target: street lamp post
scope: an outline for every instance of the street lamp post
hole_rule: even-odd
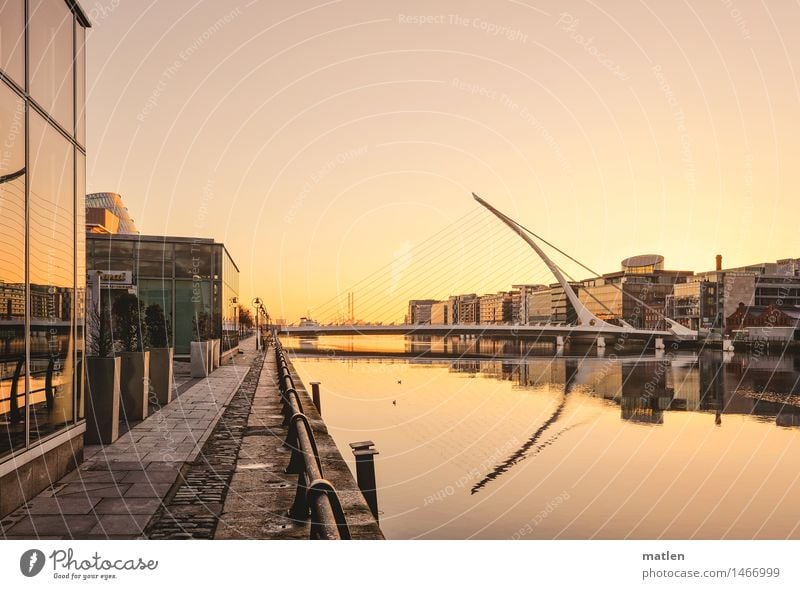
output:
[[[257,297],[252,300],[252,304],[255,308],[256,334],[257,339],[256,346],[256,350],[259,351],[261,350],[261,336],[259,326],[259,315],[260,311],[263,306],[263,303],[259,297]]]

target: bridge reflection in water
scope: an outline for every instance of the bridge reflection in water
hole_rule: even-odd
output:
[[[800,447],[800,357],[724,353],[718,351],[596,356],[571,349],[570,355],[556,356],[551,346],[516,341],[419,338],[321,338],[313,340],[284,339],[287,349],[294,349],[296,367],[305,380],[322,380],[326,422],[345,456],[348,442],[368,436],[382,453],[378,465],[383,528],[389,537],[566,537],[777,538],[800,537],[800,472],[795,458]],[[551,501],[567,494],[571,498],[552,508]]]

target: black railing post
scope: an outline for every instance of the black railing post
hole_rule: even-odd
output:
[[[374,461],[374,456],[380,453],[374,447],[374,442],[368,440],[365,441],[350,443],[356,462],[356,475],[358,485],[376,521],[379,520],[378,502],[377,497],[375,468]]]
[[[318,412],[321,416],[321,410],[320,387],[320,382],[311,382],[312,392],[312,399],[314,404]]]

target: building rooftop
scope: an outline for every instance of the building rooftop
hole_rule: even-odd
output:
[[[88,233],[123,234],[138,234],[139,232],[120,195],[112,192],[86,194],[86,229]]]

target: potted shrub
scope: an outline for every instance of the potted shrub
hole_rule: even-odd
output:
[[[87,316],[87,346],[88,354],[85,360],[86,389],[84,400],[84,413],[86,420],[86,430],[84,438],[86,444],[111,444],[119,437],[120,397],[120,375],[121,363],[120,358],[114,356],[114,350],[109,319],[93,305]]]
[[[193,340],[190,344],[190,360],[191,376],[195,378],[201,378],[205,377],[210,373],[212,369],[210,365],[211,359],[209,337],[210,339],[210,327],[207,313],[201,312],[194,315],[193,320]]]
[[[127,422],[140,421],[146,418],[148,413],[149,365],[149,352],[145,350],[148,343],[147,325],[142,321],[143,311],[143,304],[135,294],[126,293],[119,296],[113,304],[114,328],[114,336],[121,349],[118,355],[121,359],[121,370],[120,383],[123,411]]]
[[[174,349],[169,346],[168,336],[169,328],[167,319],[160,304],[154,302],[145,309],[145,321],[150,345],[149,356],[150,404],[161,406],[168,404],[171,400],[173,385],[173,363]]]

